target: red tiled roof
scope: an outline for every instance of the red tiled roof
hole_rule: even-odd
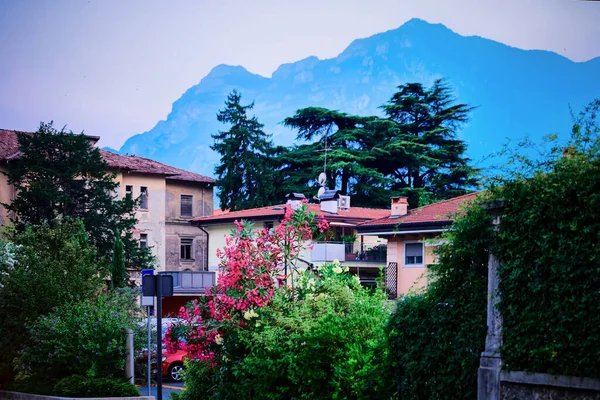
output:
[[[205,223],[215,224],[216,223],[229,223],[235,220],[243,220],[264,219],[268,217],[281,218],[285,215],[285,209],[290,206],[286,204],[276,205],[237,211],[216,213],[210,216],[200,217],[191,220],[200,224]],[[308,204],[309,211],[313,212],[329,221],[336,221],[347,220],[357,222],[365,221],[382,217],[389,214],[390,211],[386,209],[376,209],[360,207],[351,207],[347,210],[338,210],[337,214],[330,213],[321,211],[319,204]]]
[[[0,161],[5,161],[11,156],[18,153],[19,149],[18,139],[15,131],[0,129]]]
[[[404,216],[395,218],[391,218],[389,212],[386,217],[377,219],[359,224],[359,229],[380,227],[384,228],[399,227],[406,224],[435,223],[435,222],[448,223],[452,221],[454,216],[459,210],[460,206],[464,203],[473,200],[479,193],[476,192],[457,197],[411,210]]]
[[[211,183],[216,181],[212,178],[188,171],[177,168],[149,159],[137,156],[121,155],[101,149],[100,150],[101,155],[108,164],[110,168],[142,173],[164,175],[166,179],[171,180]],[[0,161],[5,161],[19,156],[19,146],[16,131],[0,129]],[[92,139],[97,139],[97,137],[88,137]]]

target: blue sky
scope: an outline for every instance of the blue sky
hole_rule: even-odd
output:
[[[179,0],[175,1],[139,0],[0,0],[0,128],[35,130],[40,121],[54,120],[57,125],[103,137],[99,144],[118,148],[130,136],[150,129],[171,110],[171,105],[186,89],[196,84],[216,65],[223,63],[244,66],[252,72],[268,76],[282,63],[291,62],[313,55],[323,58],[335,57],[354,39],[396,28],[413,17],[444,24],[462,35],[478,35],[524,49],[542,49],[554,51],[576,61],[585,61],[600,55],[600,2],[569,0],[412,0],[300,0]]]

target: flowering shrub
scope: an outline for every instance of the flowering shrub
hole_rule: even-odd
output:
[[[232,330],[225,336],[218,338],[213,367],[199,362],[189,362],[186,380],[186,392],[182,394],[182,400],[209,399],[252,399],[256,398],[279,399],[389,399],[391,390],[389,384],[393,382],[386,367],[387,351],[384,327],[390,312],[383,291],[378,289],[374,294],[361,286],[358,278],[348,274],[346,267],[337,262],[325,264],[315,271],[304,271],[293,289],[286,287],[278,288],[267,306],[247,311],[243,316],[245,324]]]
[[[204,361],[216,367],[218,360],[214,357],[221,343],[231,329],[244,328],[257,315],[255,310],[267,306],[274,295],[277,288],[283,285],[287,278],[282,270],[284,265],[294,265],[304,243],[312,238],[312,228],[326,229],[327,222],[308,212],[305,204],[295,211],[287,208],[283,221],[274,229],[264,229],[255,233],[248,222],[235,222],[236,228],[226,242],[225,249],[217,251],[221,261],[221,272],[217,283],[207,295],[195,300],[180,310],[180,316],[185,322],[169,327],[165,335],[165,342],[169,351],[174,351],[181,347],[190,353],[190,358]]]

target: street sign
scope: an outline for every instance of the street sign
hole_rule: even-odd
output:
[[[173,276],[164,274],[160,274],[156,275],[146,275],[143,277],[142,292],[143,296],[157,296],[158,291],[157,285],[160,284],[161,285],[160,290],[161,297],[167,297],[173,295]]]
[[[150,307],[154,306],[154,297],[152,296],[148,296],[142,295],[141,298],[141,306],[150,306]],[[152,269],[145,269],[143,270],[142,271],[142,294],[144,291],[144,277],[147,275],[154,275],[154,270]]]

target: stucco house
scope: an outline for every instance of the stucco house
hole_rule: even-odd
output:
[[[316,265],[336,259],[349,266],[351,272],[359,275],[364,282],[373,284],[379,272],[379,266],[385,265],[385,239],[367,235],[357,236],[356,228],[359,224],[389,215],[389,210],[350,206],[350,199],[346,196],[340,196],[338,192],[332,190],[325,193],[320,200],[320,204],[308,204],[309,210],[326,219],[330,227],[329,231],[319,240],[314,241],[312,250],[307,249],[300,254],[299,266]],[[277,205],[231,212],[219,212],[213,215],[191,219],[191,224],[208,234],[208,266],[210,271],[217,271],[220,261],[217,257],[217,249],[222,249],[225,245],[225,239],[234,227],[234,221],[246,220],[254,223],[255,229],[272,228],[277,226],[283,218],[287,209],[296,207],[304,198],[303,194],[293,193],[289,195],[286,203]]]
[[[387,255],[385,273],[385,282],[391,299],[407,293],[412,289],[417,289],[425,286],[427,282],[427,266],[436,262],[435,250],[437,246],[434,239],[438,238],[442,232],[450,226],[462,205],[475,199],[478,193],[472,193],[414,209],[408,210],[407,197],[392,197],[391,208],[384,217],[362,223],[356,227],[359,236],[379,237],[387,240]]]
[[[109,166],[109,170],[115,173],[115,178],[119,185],[118,192],[114,195],[120,198],[129,195],[140,199],[140,207],[135,214],[138,220],[134,234],[140,241],[140,245],[150,247],[157,261],[156,270],[160,273],[167,273],[174,276],[176,296],[191,297],[201,293],[214,283],[214,273],[208,271],[207,235],[188,223],[192,219],[213,214],[213,188],[215,180],[209,177],[173,167],[153,160],[137,156],[121,155],[100,149],[100,153]],[[6,171],[8,163],[19,157],[18,140],[15,130],[0,130],[0,202],[9,203],[15,198],[14,188],[8,184],[6,175],[1,173]],[[3,207],[0,211],[0,226],[10,222],[6,211]],[[86,136],[94,147],[100,137],[94,136]],[[166,300],[165,308],[169,307],[170,300]],[[178,304],[185,299],[179,298]]]

